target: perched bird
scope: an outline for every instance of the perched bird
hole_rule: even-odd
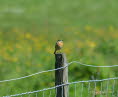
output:
[[[63,46],[63,40],[58,40],[55,45],[55,49],[54,53],[55,55],[57,51],[58,51],[59,49],[60,51]]]

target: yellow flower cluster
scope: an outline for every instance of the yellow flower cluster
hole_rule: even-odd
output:
[[[15,41],[8,39],[9,40],[4,40],[7,38],[1,38],[0,41],[0,57],[1,59],[13,62],[18,62],[21,58],[22,56],[26,56],[26,55],[30,57],[35,51],[35,53],[39,52],[38,53],[43,51],[43,53],[48,53],[53,54],[54,48],[55,43],[54,43],[52,38],[52,43],[50,40],[50,42],[48,41],[49,37],[48,35],[44,34],[36,35],[36,36],[29,32],[23,33],[15,33],[14,31],[15,35],[14,38],[17,38],[13,40]],[[93,27],[86,25],[83,32],[80,31],[82,30],[76,31],[73,33],[69,35],[71,36],[66,37],[66,34],[65,37],[67,41],[66,43],[68,47],[66,47],[64,48],[64,52],[68,54],[70,53],[72,49],[75,50],[71,47],[83,48],[86,47],[93,48],[97,47],[97,41],[99,41],[100,40],[95,41],[95,38],[99,38],[98,39],[102,37],[104,39],[109,39],[109,37],[113,39],[116,38],[118,38],[118,30],[116,29],[112,26],[110,26],[107,30],[103,29],[94,29]],[[73,41],[75,38],[76,42],[70,43],[70,37],[72,37],[73,34]],[[2,37],[2,31],[0,34],[0,37]]]

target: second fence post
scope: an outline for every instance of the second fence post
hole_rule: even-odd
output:
[[[62,67],[64,67],[66,68],[60,69],[55,71],[55,86],[63,84],[67,84],[68,82],[68,69],[67,62],[66,55],[62,53],[57,53],[59,54],[55,54],[55,69]],[[68,94],[68,85],[63,85],[65,86],[57,87],[56,90],[56,97],[69,97]],[[67,67],[65,67],[66,65]]]

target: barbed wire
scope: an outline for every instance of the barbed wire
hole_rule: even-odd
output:
[[[118,65],[104,66],[98,66],[85,64],[78,61],[73,61],[69,63],[66,65],[66,66],[55,69],[48,70],[44,71],[42,71],[29,75],[17,78],[15,78],[7,80],[1,80],[0,83],[5,82],[13,81],[22,79],[30,77],[36,75],[43,73],[51,72],[54,71],[66,68],[67,67],[71,64],[73,63],[77,63],[84,66],[95,67],[118,67]]]
[[[100,82],[112,80],[117,80],[118,78],[118,77],[114,77],[116,78],[110,78],[98,80],[94,80],[80,81],[71,82],[64,84],[58,85],[53,87],[47,88],[40,90],[29,92],[22,93],[13,95],[5,96],[2,97],[9,97],[22,96],[23,95],[36,93],[49,90],[55,89],[59,87],[61,87],[67,85],[75,84],[79,83],[83,83],[90,82],[88,83],[93,82]]]

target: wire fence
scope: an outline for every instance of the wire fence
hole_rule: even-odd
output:
[[[63,84],[48,88],[47,88],[40,90],[29,92],[22,93],[13,95],[5,96],[2,97],[14,97],[18,96],[22,97],[24,95],[30,97],[55,97],[56,95],[56,89],[60,87],[64,88],[62,87],[66,85],[69,87],[69,91],[73,92],[75,93],[70,94],[69,93],[70,97],[96,97],[96,95],[99,95],[99,97],[118,97],[118,86],[117,88],[118,82],[118,77],[115,78],[110,78],[98,80],[94,80],[80,81],[70,82],[66,84]],[[73,86],[74,84],[74,88]]]
[[[13,81],[22,79],[26,78],[40,74],[54,71],[58,70],[63,69],[74,63],[78,63],[80,65],[92,67],[104,67],[102,68],[107,67],[118,67],[118,65],[104,66],[98,66],[85,64],[78,61],[73,61],[69,63],[68,62],[67,66],[58,68],[57,69],[53,69],[44,71],[42,71],[29,75],[17,78],[10,79],[6,80],[1,80],[0,83],[5,82]]]
[[[98,80],[93,80],[81,81],[69,82],[65,84],[58,85],[53,87],[47,88],[45,88],[41,90],[39,90],[28,92],[12,95],[4,96],[2,97],[18,97],[16,96],[23,97],[56,97],[56,92],[57,92],[56,90],[61,87],[63,89],[65,85],[68,86],[68,91],[70,91],[69,93],[69,97],[118,97],[118,77],[114,77],[116,78],[110,78]],[[4,80],[0,81],[0,83],[4,82],[15,81],[13,80],[18,80],[26,78],[40,74],[48,72],[50,72],[58,70],[63,69],[74,63],[76,63],[80,65],[94,67],[102,67],[100,68],[105,67],[103,68],[108,67],[118,67],[118,65],[104,66],[98,66],[85,64],[78,61],[73,61],[69,63],[64,67],[62,67],[55,69],[53,69],[45,71],[38,72],[27,76],[17,78],[6,80]]]

